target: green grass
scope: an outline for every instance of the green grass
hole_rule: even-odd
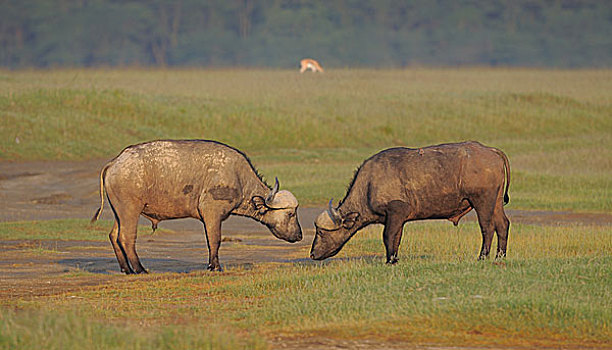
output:
[[[259,339],[240,339],[234,335],[221,331],[208,328],[206,325],[189,327],[171,326],[165,327],[154,333],[140,331],[130,326],[109,325],[98,321],[93,321],[71,312],[56,314],[31,311],[23,313],[3,312],[0,316],[0,349],[45,349],[52,350],[75,349],[133,349],[137,350],[158,349],[179,350],[202,349],[267,349],[265,343]]]
[[[365,158],[382,149],[399,145],[418,147],[433,144],[474,139],[503,149],[510,158],[513,175],[511,194],[513,208],[611,212],[612,208],[612,117],[612,70],[461,69],[359,70],[338,70],[319,75],[300,75],[292,71],[266,70],[131,70],[74,70],[6,71],[0,83],[0,160],[111,158],[127,145],[158,138],[207,138],[228,143],[245,151],[268,179],[278,176],[285,187],[293,191],[304,205],[323,205],[332,197],[341,198],[354,170]]]
[[[526,260],[556,258],[575,258],[585,256],[608,256],[612,250],[612,229],[608,226],[570,225],[566,226],[535,225],[517,224],[511,223],[508,241],[508,259],[513,260]],[[478,255],[482,241],[478,224],[474,221],[466,221],[455,227],[449,222],[435,221],[431,222],[410,222],[405,225],[399,255],[412,262],[427,261],[441,262],[450,260],[472,262]],[[371,226],[356,234],[358,239],[349,241],[340,253],[340,257],[349,258],[360,256],[378,256],[382,259],[384,255],[384,246],[382,242],[382,226]],[[492,249],[493,254],[495,250],[494,243]]]
[[[419,223],[407,225],[400,251],[400,262],[394,266],[384,265],[380,228],[371,228],[356,235],[339,254],[338,258],[320,263],[307,261],[290,264],[258,264],[251,269],[231,268],[222,273],[166,274],[117,279],[115,283],[85,290],[31,299],[27,298],[3,302],[5,307],[17,308],[23,311],[5,316],[0,343],[19,336],[23,332],[35,342],[59,340],[36,336],[37,322],[69,322],[72,317],[83,321],[71,326],[77,337],[92,331],[102,338],[109,332],[134,332],[124,338],[125,344],[143,343],[152,348],[169,348],[164,345],[151,345],[159,335],[173,328],[186,345],[201,341],[201,327],[232,335],[227,342],[247,347],[280,336],[290,339],[329,337],[337,339],[362,339],[453,346],[602,347],[612,338],[612,266],[612,233],[608,227],[512,225],[508,255],[504,262],[476,261],[480,240],[476,224],[469,222],[449,231],[449,223]],[[307,249],[295,253],[303,258]],[[33,319],[27,312],[35,312]]]
[[[390,268],[379,262],[357,261],[338,264],[307,276],[283,278],[279,276],[271,283],[277,286],[282,296],[279,303],[268,303],[261,316],[272,325],[278,325],[289,319],[299,320],[297,324],[283,327],[284,331],[342,335],[348,338],[379,334],[382,339],[428,342],[436,339],[442,343],[451,344],[466,339],[470,343],[513,343],[505,337],[520,337],[529,341],[552,341],[560,335],[575,341],[603,341],[610,336],[610,302],[605,299],[611,296],[607,286],[610,282],[610,258],[592,258],[510,262],[502,267],[490,263],[462,262],[419,263],[414,261]],[[493,328],[498,335],[491,335]]]

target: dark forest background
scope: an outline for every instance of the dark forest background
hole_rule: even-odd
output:
[[[0,66],[16,68],[23,67],[136,66],[199,66],[222,67],[231,66],[293,68],[302,57],[316,57],[324,66],[343,67],[383,67],[468,65],[554,67],[612,67],[612,0],[413,0],[409,1],[389,0],[365,1],[361,0],[314,1],[292,0],[175,0],[0,0]]]

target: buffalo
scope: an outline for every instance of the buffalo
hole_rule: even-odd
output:
[[[460,219],[471,210],[475,209],[483,238],[479,259],[485,259],[489,254],[494,231],[498,236],[497,259],[506,256],[509,221],[504,212],[503,206],[509,202],[508,192],[510,179],[510,168],[507,156],[500,150],[473,141],[460,143],[444,144],[415,149],[401,147],[386,149],[370,157],[358,168],[345,197],[336,209],[329,201],[329,208],[318,216],[315,222],[316,232],[310,255],[312,259],[321,260],[336,255],[348,240],[360,229],[374,223],[384,224],[383,239],[386,250],[386,262],[391,265],[398,261],[397,255],[404,224],[409,221],[431,219],[447,219],[457,225]]]
[[[103,167],[100,174],[100,190],[101,204],[91,222],[99,218],[104,206],[104,191],[116,218],[109,237],[121,269],[126,274],[147,272],[142,265],[136,252],[137,224],[140,215],[150,220],[154,230],[160,221],[179,218],[195,218],[203,223],[209,251],[208,270],[220,270],[218,252],[221,240],[221,223],[231,215],[247,216],[267,226],[273,235],[289,242],[297,242],[303,238],[297,215],[298,201],[292,193],[285,190],[279,191],[278,178],[273,189],[264,182],[245,154],[238,150],[222,143],[205,140],[160,140],[129,146]]]

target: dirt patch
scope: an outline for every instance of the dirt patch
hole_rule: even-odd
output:
[[[44,197],[38,198],[32,200],[32,203],[37,204],[59,204],[66,203],[73,197],[66,193],[55,193]]]

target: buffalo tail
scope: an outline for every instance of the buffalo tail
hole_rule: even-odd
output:
[[[508,204],[509,202],[509,196],[508,194],[510,182],[510,168],[509,161],[505,153],[498,149],[494,149],[497,154],[501,156],[504,162],[506,176],[506,180],[504,196],[504,205]]]
[[[109,165],[107,165],[101,170],[100,175],[100,196],[101,202],[100,207],[99,207],[94,215],[89,223],[93,223],[97,221],[100,217],[102,213],[104,205],[104,178]]]

